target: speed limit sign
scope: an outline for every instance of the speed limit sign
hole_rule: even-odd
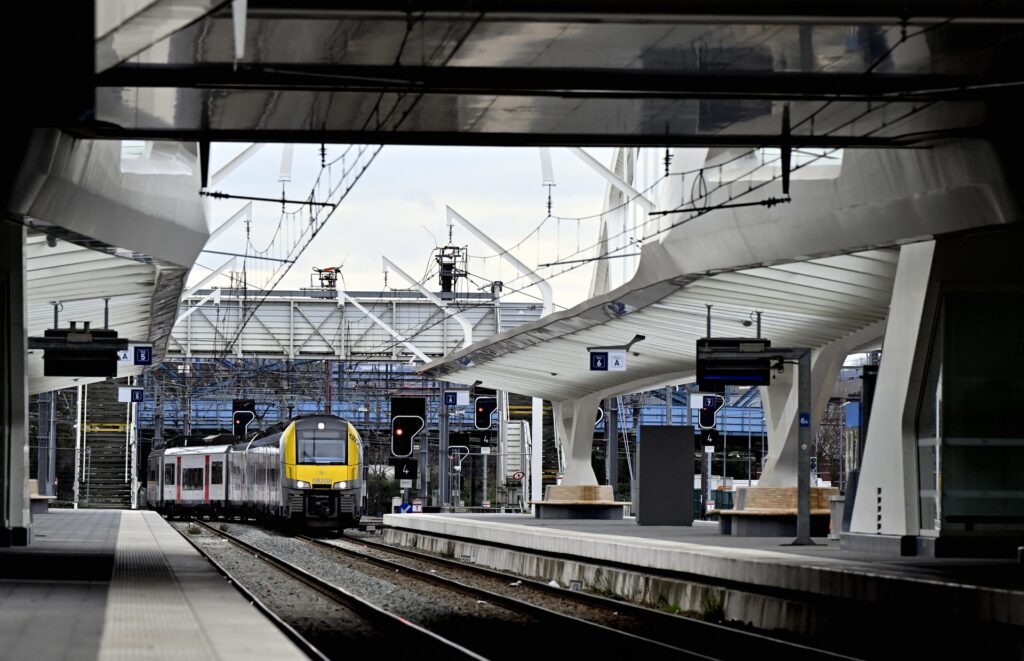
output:
[[[516,472],[512,474],[511,479],[515,481],[519,481],[523,479],[525,475],[522,471],[516,471]]]

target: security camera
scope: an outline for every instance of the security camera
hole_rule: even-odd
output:
[[[46,234],[46,242],[47,246],[52,248],[57,246],[57,240],[56,236],[51,234]]]
[[[741,322],[744,327],[750,327],[752,324],[753,323],[749,320],[744,320]]]

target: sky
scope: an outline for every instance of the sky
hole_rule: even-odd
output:
[[[311,286],[312,267],[340,266],[345,289],[352,291],[379,291],[386,288],[381,259],[384,255],[416,279],[422,278],[431,262],[432,249],[447,243],[446,206],[453,208],[506,249],[523,242],[510,252],[533,269],[539,263],[590,256],[598,235],[600,218],[574,219],[601,213],[607,182],[566,149],[551,149],[555,185],[551,190],[554,215],[574,220],[548,220],[537,233],[533,231],[547,216],[548,188],[543,185],[539,149],[523,148],[385,146],[318,235],[284,277],[278,288],[292,289]],[[282,185],[279,181],[283,149],[281,145],[268,145],[211,189],[228,194],[280,198]],[[465,229],[455,225],[453,244],[468,247],[471,258],[467,268],[475,278],[470,290],[489,289],[489,282],[496,279],[524,289],[508,295],[508,300],[529,300],[540,293],[521,279],[516,283],[514,269]],[[320,145],[295,145],[287,198],[304,200],[321,169]],[[586,298],[593,266],[588,264],[551,280],[557,307],[570,307]],[[281,215],[280,202],[256,202],[253,208],[252,245],[262,250],[274,235]],[[238,223],[206,248],[228,252],[245,252],[245,224]],[[212,228],[219,225],[244,204],[237,200],[209,200],[209,221]],[[214,172],[249,145],[217,144],[212,147],[211,168]],[[206,252],[198,261],[203,267],[218,267],[227,257]],[[588,149],[588,153],[608,165],[613,149]],[[409,286],[393,274],[388,274],[388,288],[405,289]],[[327,145],[327,161],[339,155],[344,146]],[[209,272],[197,266],[189,279],[192,284]],[[278,231],[278,244],[288,243],[289,230]],[[435,276],[427,283],[432,292],[440,289]],[[266,267],[275,262],[259,261]]]

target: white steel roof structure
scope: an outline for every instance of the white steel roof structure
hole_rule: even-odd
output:
[[[762,311],[762,334],[773,346],[818,348],[856,333],[858,346],[878,341],[884,331],[901,244],[930,239],[938,235],[1013,221],[1013,202],[998,174],[997,154],[982,143],[940,146],[928,151],[847,151],[839,178],[791,181],[792,203],[774,208],[725,208],[675,221],[667,214],[653,233],[660,240],[644,244],[635,277],[621,286],[567,310],[475,344],[425,366],[422,372],[432,377],[563,401],[590,395],[614,396],[682,382],[694,374],[696,339],[707,336],[706,304],[712,304],[712,336],[720,337],[754,336],[754,329],[741,324]],[[625,372],[590,371],[588,348],[626,345],[637,334],[646,338],[631,347]],[[737,179],[701,201],[702,205],[764,199],[762,190],[750,196],[750,181]],[[662,188],[661,208],[686,208],[681,178]]]
[[[20,173],[9,216],[28,227],[25,251],[26,275],[27,333],[37,338],[54,325],[54,302],[58,303],[59,328],[68,328],[71,321],[90,322],[91,328],[104,328],[105,299],[109,299],[109,328],[116,330],[119,338],[153,345],[153,363],[162,360],[176,316],[185,278],[209,235],[204,207],[196,191],[201,187],[197,147],[169,142],[141,157],[117,141],[82,140],[54,131],[39,130],[33,136],[32,147]],[[30,394],[104,380],[100,377],[45,377],[42,350],[30,350],[27,363]],[[142,366],[119,366],[117,377],[141,373]]]
[[[559,401],[605,391],[605,395],[624,394],[683,381],[694,374],[695,340],[706,336],[706,303],[713,300],[712,329],[715,336],[754,336],[754,326],[745,327],[755,309],[762,312],[762,334],[778,346],[821,346],[886,319],[898,254],[896,249],[880,249],[796,263],[724,273],[679,284],[668,282],[627,293],[613,292],[455,354],[444,362],[436,361],[425,369],[434,376],[464,383],[479,381],[484,385]],[[645,336],[628,351],[626,372],[590,371],[588,348],[624,345],[637,334]]]

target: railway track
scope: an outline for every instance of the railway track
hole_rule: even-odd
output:
[[[364,561],[432,583],[539,617],[549,618],[593,640],[595,636],[609,639],[600,648],[605,650],[622,643],[635,653],[662,655],[684,658],[742,659],[754,654],[797,661],[852,659],[850,657],[759,634],[639,606],[587,593],[572,591],[490,569],[355,537],[329,541],[299,535],[307,544]],[[531,592],[545,594],[570,603],[604,611],[603,620],[616,622],[613,627],[535,605],[526,600]],[[514,597],[477,585],[471,585],[464,580],[465,574],[473,574],[494,587],[515,585],[518,595]],[[462,577],[444,576],[438,568]],[[383,555],[390,555],[403,560],[389,560]],[[372,551],[356,550],[349,545]],[[419,566],[411,566],[409,559]]]
[[[486,659],[456,642],[443,637],[398,615],[383,609],[369,601],[325,580],[278,556],[201,521],[192,521],[200,528],[227,541],[283,574],[313,589],[355,613],[375,627],[428,654],[438,654],[447,659],[467,659],[482,660]],[[196,544],[192,544],[279,627],[313,659],[351,658],[351,648],[338,653],[318,647],[310,638],[282,619],[248,590],[215,559]]]
[[[368,608],[369,617],[384,614],[415,630],[420,636],[429,635],[431,648],[407,637],[407,631],[401,628],[388,639],[401,640],[403,648],[424,650],[428,657],[489,659],[520,658],[526,649],[515,647],[527,632],[538,642],[546,639],[549,645],[556,645],[582,652],[603,651],[610,653],[638,653],[650,659],[709,659],[718,657],[700,654],[634,633],[595,623],[527,602],[424,572],[411,571],[403,565],[367,558],[362,554],[349,554],[350,562],[344,564],[365,567],[368,560],[394,577],[425,583],[442,589],[442,594],[433,598],[455,601],[454,593],[473,602],[499,608],[508,613],[489,616],[501,624],[513,622],[517,617],[527,620],[527,627],[517,629],[513,623],[506,627],[510,634],[483,636],[477,632],[475,622],[460,628],[461,635],[444,637],[412,622],[401,614],[389,612],[298,566],[289,560],[205,523],[195,521],[201,529],[228,541],[252,556],[297,580],[333,598],[337,597],[349,604],[353,598],[362,610]],[[314,538],[298,537],[295,541],[314,549],[337,566],[337,556],[345,551]],[[458,650],[458,655],[436,647],[441,640]],[[319,658],[335,656],[330,650],[319,650]]]
[[[422,651],[430,657],[488,659],[518,658],[543,640],[575,653],[640,654],[645,658],[698,659],[746,659],[753,653],[794,660],[852,658],[767,636],[571,590],[424,553],[352,537],[326,541],[303,536],[283,537],[247,525],[240,531],[249,541],[199,521],[194,522],[201,530],[227,541],[236,549],[358,614],[367,624],[348,633],[336,629],[333,642],[318,646],[300,627],[281,619],[288,611],[265,605],[235,577],[191,539],[189,540],[313,659],[351,658],[356,648],[347,641],[370,634],[377,641],[362,650],[397,641],[402,649]],[[382,575],[387,585],[361,597],[343,588],[345,571],[358,585],[360,576]],[[426,617],[408,605],[417,600],[429,599],[451,610],[452,616]],[[280,583],[268,576],[262,582]],[[529,639],[529,647],[519,647]]]
[[[314,538],[298,536],[301,541],[331,553],[342,554],[358,561],[366,561],[388,570],[414,577],[422,581],[473,597],[527,615],[551,629],[585,641],[587,645],[610,653],[615,652],[641,654],[646,658],[713,659],[718,657],[706,655],[627,631],[586,620],[493,591],[445,577],[431,571],[412,568],[402,563],[368,555]],[[571,648],[572,642],[566,641]]]

